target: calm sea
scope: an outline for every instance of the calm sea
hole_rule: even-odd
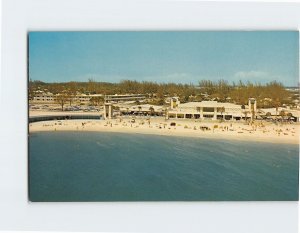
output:
[[[201,201],[281,200],[298,200],[298,183],[299,149],[297,145],[244,142],[176,137],[129,134],[90,132],[42,132],[31,134],[29,138],[29,193],[31,201]]]

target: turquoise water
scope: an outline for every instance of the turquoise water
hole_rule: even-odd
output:
[[[40,132],[31,134],[29,138],[29,195],[31,201],[201,201],[282,200],[298,200],[298,180],[299,150],[297,145],[244,142],[175,137],[95,132]]]

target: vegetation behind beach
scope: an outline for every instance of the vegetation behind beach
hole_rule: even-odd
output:
[[[152,98],[161,106],[165,97],[179,96],[181,102],[212,100],[217,100],[221,102],[230,102],[243,105],[248,103],[248,98],[251,97],[256,98],[258,107],[277,107],[283,104],[289,104],[296,98],[298,100],[299,96],[292,92],[287,90],[282,83],[275,81],[270,82],[265,84],[239,81],[238,84],[234,82],[230,83],[225,80],[212,81],[210,80],[201,80],[198,85],[192,84],[160,83],[148,81],[138,81],[124,80],[118,83],[97,82],[90,78],[88,82],[74,82],[48,83],[36,80],[35,81],[29,80],[29,96],[33,97],[36,90],[47,91],[56,94],[64,92],[71,96],[77,93],[94,94],[101,94],[105,95],[114,94],[124,94],[128,93],[135,94],[145,94]]]

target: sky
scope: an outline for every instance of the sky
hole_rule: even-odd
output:
[[[265,83],[275,80],[287,86],[297,86],[299,81],[298,69],[299,71],[299,36],[297,31],[156,31],[122,31],[116,32],[101,31],[97,32],[29,32],[29,79],[50,82],[87,81],[91,79],[104,82],[118,82],[122,80],[152,81],[159,82],[191,83],[196,84],[201,80],[208,79],[213,81],[223,79],[229,82],[246,81]]]

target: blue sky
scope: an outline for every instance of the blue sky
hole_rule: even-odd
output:
[[[86,81],[90,79],[107,82],[118,82],[125,79],[141,81],[171,82],[180,83],[192,83],[197,84],[199,80],[204,79],[215,80],[224,79],[230,82],[239,80],[265,83],[274,80],[280,81],[287,86],[294,86],[298,84],[298,68],[299,64],[298,55],[299,50],[298,41],[298,31],[242,31],[238,32],[180,31],[174,32],[170,31],[160,32],[151,32],[29,32],[29,77],[33,80],[39,80],[49,82]]]

